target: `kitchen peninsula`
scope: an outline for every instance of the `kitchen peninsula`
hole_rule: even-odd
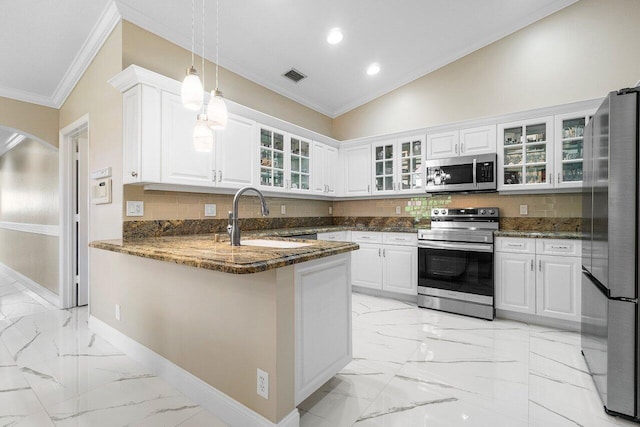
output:
[[[354,243],[276,239],[254,241],[263,246],[232,246],[227,242],[217,242],[212,235],[197,235],[93,242],[90,255],[92,259],[90,307],[90,327],[113,341],[123,351],[148,364],[198,403],[215,413],[226,413],[228,424],[298,426],[299,418],[296,406],[351,361],[351,317],[350,252],[359,248]],[[269,375],[262,391],[256,380],[261,371]]]

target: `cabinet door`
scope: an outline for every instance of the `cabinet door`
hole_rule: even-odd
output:
[[[491,125],[480,127],[460,130],[460,155],[471,155],[492,153],[496,153],[496,134],[497,130],[495,125]]]
[[[226,129],[216,132],[215,147],[216,145],[216,157],[215,161],[217,186],[225,188],[240,188],[245,186],[254,184],[255,170],[255,121],[230,114],[228,120]]]
[[[311,157],[312,165],[311,171],[312,181],[312,191],[315,193],[325,193],[326,188],[325,175],[326,170],[325,165],[326,159],[325,159],[328,146],[318,142],[313,142],[312,159]]]
[[[535,255],[523,254],[499,253],[495,253],[495,271],[496,275],[495,280],[495,308],[500,309],[535,314],[536,309],[535,292]]]
[[[371,191],[371,145],[361,145],[363,146],[349,147],[344,149],[344,178],[345,182],[344,193],[345,196],[370,195]]]
[[[423,192],[424,172],[423,164],[424,148],[424,137],[417,137],[401,139],[398,141],[399,153],[399,165],[398,172],[399,176],[398,183],[398,190],[401,192]]]
[[[140,164],[141,152],[141,142],[140,138],[141,130],[141,113],[140,109],[141,97],[141,85],[135,87],[130,89],[123,94],[123,184],[137,183],[142,181]]]
[[[580,322],[581,289],[580,285],[581,273],[581,257],[566,257],[546,255],[537,255],[537,275],[536,284],[537,314],[550,317]]]
[[[352,285],[376,289],[382,289],[382,273],[383,269],[382,260],[382,245],[377,245],[365,244],[359,243],[360,249],[352,252],[352,263],[351,267],[352,281]]]
[[[185,108],[179,95],[163,92],[162,97],[162,182],[187,185],[208,186],[214,185],[213,176],[212,153],[197,152],[194,147],[193,140],[193,132],[196,121],[196,113]]]
[[[387,291],[413,295],[417,295],[417,247],[401,246],[385,246],[383,248],[383,290]]]
[[[436,134],[427,135],[427,160],[454,157],[459,155],[459,131],[450,131],[452,132],[447,132]]]
[[[261,187],[268,189],[277,189],[281,190],[285,188],[285,157],[288,147],[285,147],[285,133],[281,131],[263,126],[259,126],[259,178],[258,182]]]
[[[285,176],[287,188],[295,192],[309,192],[311,188],[311,172],[312,150],[312,141],[290,134],[288,144],[288,153],[287,157],[289,177]]]
[[[498,191],[541,189],[548,189],[553,187],[553,148],[554,144],[553,123],[553,117],[544,117],[535,119],[498,125]]]
[[[324,160],[324,180],[326,185],[326,189],[327,194],[332,195],[336,195],[337,178],[338,168],[337,170],[338,156],[338,149],[334,147],[326,146],[325,148],[326,150]]]
[[[372,161],[373,171],[373,194],[377,194],[392,193],[396,192],[396,156],[395,141],[388,141],[383,143],[373,145],[373,157]]]
[[[583,111],[574,113],[559,115],[555,116],[555,164],[556,178],[554,183],[556,188],[579,188],[582,186],[583,168],[583,139],[584,129],[594,111]]]

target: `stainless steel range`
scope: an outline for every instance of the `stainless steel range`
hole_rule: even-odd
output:
[[[493,231],[499,229],[499,209],[494,207],[457,209],[437,208],[431,210],[431,229],[418,230],[418,306],[429,308],[492,320],[494,316],[494,304]]]

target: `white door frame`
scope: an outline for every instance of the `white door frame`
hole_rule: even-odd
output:
[[[80,132],[86,130],[89,136],[89,114],[86,114],[59,131],[59,179],[60,213],[59,264],[59,286],[60,308],[64,309],[73,307],[75,293],[73,263],[75,258],[73,238],[74,232],[74,206],[73,183],[75,179],[73,175],[75,156],[72,138]],[[86,217],[87,228],[90,224]],[[91,206],[87,206],[88,213]]]

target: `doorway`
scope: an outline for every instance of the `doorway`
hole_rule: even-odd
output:
[[[62,130],[60,134],[60,189],[61,199],[60,278],[60,296],[61,308],[69,308],[87,305],[89,301],[89,175],[89,126],[88,117],[85,116]]]

